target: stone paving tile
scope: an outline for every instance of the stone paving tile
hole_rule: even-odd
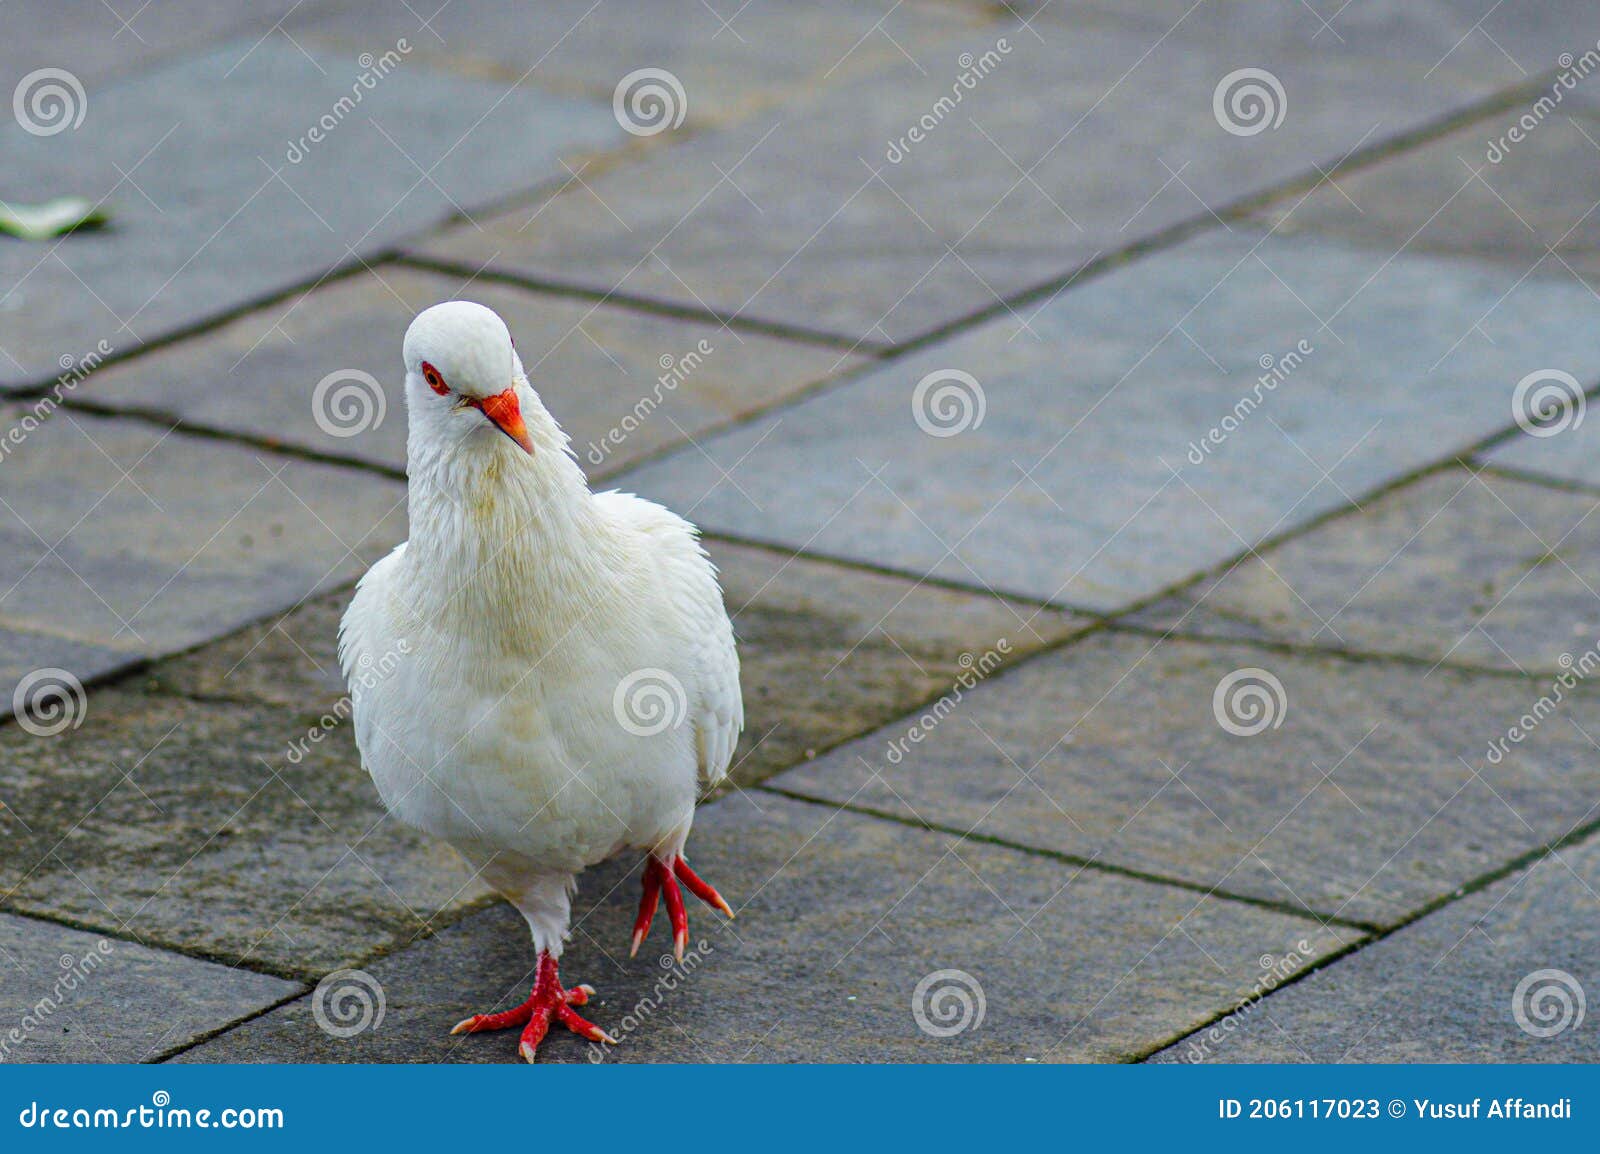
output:
[[[1494,761],[1487,750],[1548,691],[1548,684],[1393,663],[1276,653],[1255,648],[1112,634],[1097,635],[1007,672],[918,722],[922,741],[902,722],[772,779],[771,787],[907,817],[1366,923],[1392,924],[1523,852],[1564,835],[1589,816],[1600,778],[1592,735],[1600,724],[1600,697],[1581,688]]]
[[[1593,841],[1563,849],[1528,868],[1450,905],[1271,996],[1247,1014],[1237,1014],[1154,1057],[1157,1062],[1593,1062],[1595,1055],[1592,994],[1597,981],[1595,919],[1600,883],[1600,844]],[[1589,991],[1588,1018],[1561,1007],[1583,1004],[1583,990]]]
[[[1334,46],[1273,43],[1246,28],[1226,46],[1179,32],[1163,39],[1145,29],[1086,25],[1040,39],[1009,21],[920,52],[926,75],[871,75],[615,169],[542,204],[420,240],[416,246],[431,255],[606,291],[616,290],[886,344],[906,341],[1178,223],[1204,219],[1212,208],[1333,164],[1356,148],[1420,125],[1488,91],[1488,77],[1387,67]],[[1225,130],[1213,110],[1213,92],[1242,59],[1275,72],[1290,95],[1283,123],[1251,136]]]
[[[1112,1060],[1138,1054],[1245,997],[1263,972],[1258,959],[1298,951],[1298,966],[1337,947],[1353,934],[1282,914],[1060,864],[1049,859],[768,796],[745,796],[702,810],[694,834],[695,863],[729,895],[740,917],[721,927],[709,915],[691,914],[692,967],[676,981],[660,963],[661,938],[652,938],[638,960],[625,959],[637,885],[624,863],[613,863],[584,879],[563,975],[598,987],[592,1018],[623,1036],[614,1061],[928,1061]],[[513,1034],[449,1038],[448,1027],[467,1013],[521,999],[532,958],[525,925],[508,908],[497,907],[369,968],[384,990],[387,1011],[379,1027],[342,1041],[316,1029],[309,1000],[299,1000],[181,1056],[183,1061],[510,1061],[516,1054]],[[954,968],[982,989],[983,1021],[948,1038],[921,1032],[911,1010],[919,981]],[[541,1052],[545,1061],[583,1062],[601,1057],[586,1043],[553,1034]],[[957,979],[934,976],[934,989]],[[665,977],[676,989],[654,989]]]
[[[32,135],[17,121],[0,125],[10,196],[38,199],[68,193],[108,199],[115,226],[45,244],[0,245],[1,384],[37,384],[58,374],[62,357],[81,360],[103,340],[110,349],[126,349],[323,274],[331,267],[392,244],[406,234],[564,173],[557,159],[615,144],[624,137],[607,107],[440,73],[397,54],[381,80],[351,57],[310,56],[281,38],[238,42],[93,92],[79,127],[48,136]],[[319,123],[328,132],[322,143],[298,143]]]
[[[0,913],[0,1022],[0,1061],[97,1063],[141,1061],[183,1044],[293,994],[299,986],[280,979],[152,949],[127,941],[110,939],[42,921]]]
[[[0,421],[20,442],[6,441],[0,519],[0,641],[6,644],[0,663],[10,669],[85,659],[85,669],[67,668],[80,679],[100,673],[122,654],[125,662],[191,646],[352,578],[404,537],[403,490],[396,484],[355,470],[279,458],[137,421],[57,411],[35,427],[32,411],[0,406]]]
[[[407,325],[422,308],[459,295],[488,305],[507,319],[536,388],[566,429],[585,468],[596,475],[612,472],[655,451],[772,403],[801,388],[859,363],[862,358],[770,337],[578,301],[401,267],[387,267],[320,287],[310,293],[258,310],[198,337],[98,373],[77,392],[100,404],[183,418],[184,422],[403,470],[406,434],[401,343]],[[322,382],[341,370],[367,375],[335,380],[319,394]]]
[[[77,726],[52,737],[0,725],[0,828],[8,832],[8,853],[0,857],[0,901],[15,909],[57,916],[210,956],[240,958],[281,972],[311,976],[402,945],[483,895],[450,850],[387,819],[342,725],[344,688],[335,657],[336,625],[350,594],[343,589],[278,618],[89,693]],[[733,778],[746,786],[806,756],[882,724],[948,688],[968,665],[985,670],[1003,638],[1012,658],[1085,626],[1079,619],[814,562],[713,541],[741,641],[749,728]]]
[[[1507,268],[1507,287],[1522,275],[1561,280],[1593,291],[1600,282],[1600,219],[1593,190],[1600,181],[1600,119],[1569,104],[1517,144],[1498,140],[1526,110],[1517,106],[1338,178],[1308,196],[1283,199],[1257,215],[1285,236],[1316,235],[1370,248],[1384,256],[1399,251],[1457,257]]]
[[[1533,367],[1553,363],[1600,375],[1589,332],[1600,316],[1600,298],[1569,280],[1524,279],[1497,267],[1352,249],[1309,238],[1287,239],[1237,231],[1205,237],[1107,274],[1058,297],[1021,324],[1005,317],[628,473],[624,483],[686,511],[708,529],[1100,610],[1120,610],[1364,493],[1510,425],[1513,385]]]
[[[361,0],[290,20],[294,36],[360,51],[407,37],[419,56],[431,64],[610,102],[623,75],[645,67],[669,71],[682,85],[687,127],[735,119],[755,105],[775,102],[819,84],[839,83],[858,74],[880,71],[911,78],[930,63],[927,45],[992,18],[958,3],[882,0],[807,0],[803,3],[710,5],[698,0],[610,0],[598,7],[590,0],[548,0],[536,5],[507,5],[497,0],[454,0],[436,13],[373,0]]]
[[[1190,633],[1259,638],[1524,671],[1560,672],[1600,641],[1600,496],[1561,491],[1489,473],[1451,468],[1387,494],[1360,513],[1352,513],[1251,559],[1135,616],[1137,622]],[[1188,614],[1197,604],[1207,611],[1197,619]]]

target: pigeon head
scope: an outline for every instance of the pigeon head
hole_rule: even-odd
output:
[[[415,422],[420,418],[429,428],[463,442],[480,430],[499,430],[530,455],[535,451],[524,422],[516,384],[526,379],[506,324],[493,310],[473,302],[449,301],[426,309],[413,320],[404,338],[403,352],[407,373],[407,401]]]

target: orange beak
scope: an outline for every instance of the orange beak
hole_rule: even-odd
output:
[[[483,398],[467,398],[467,403],[476,408],[494,425],[526,452],[533,455],[534,447],[528,435],[514,388],[510,388],[501,393]]]

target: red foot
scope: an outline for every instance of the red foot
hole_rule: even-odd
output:
[[[734,917],[734,911],[715,889],[695,874],[681,855],[676,855],[669,870],[667,862],[653,856],[646,863],[643,879],[643,892],[631,942],[630,956],[636,955],[640,945],[648,933],[656,910],[659,896],[664,896],[673,933],[674,952],[677,959],[682,962],[688,937],[687,916],[678,882],[682,881],[689,891],[708,905],[721,911],[730,919]]]
[[[472,1016],[456,1024],[450,1033],[457,1034],[491,1031],[523,1026],[518,1052],[528,1062],[534,1062],[538,1045],[544,1038],[552,1020],[558,1021],[572,1031],[592,1041],[616,1044],[616,1039],[575,1012],[571,1007],[584,1005],[594,993],[593,987],[581,985],[568,989],[562,987],[558,972],[558,962],[547,952],[541,952],[538,963],[536,981],[528,1000],[514,1009],[492,1014]]]

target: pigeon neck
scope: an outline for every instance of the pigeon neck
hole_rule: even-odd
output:
[[[515,647],[536,640],[540,629],[589,595],[603,578],[594,544],[600,530],[586,482],[564,443],[532,431],[537,447],[531,457],[504,437],[481,437],[438,454],[412,452],[408,497],[410,532],[405,561],[420,578],[415,584],[421,603],[413,607],[426,619],[456,625],[464,636],[486,631]]]

